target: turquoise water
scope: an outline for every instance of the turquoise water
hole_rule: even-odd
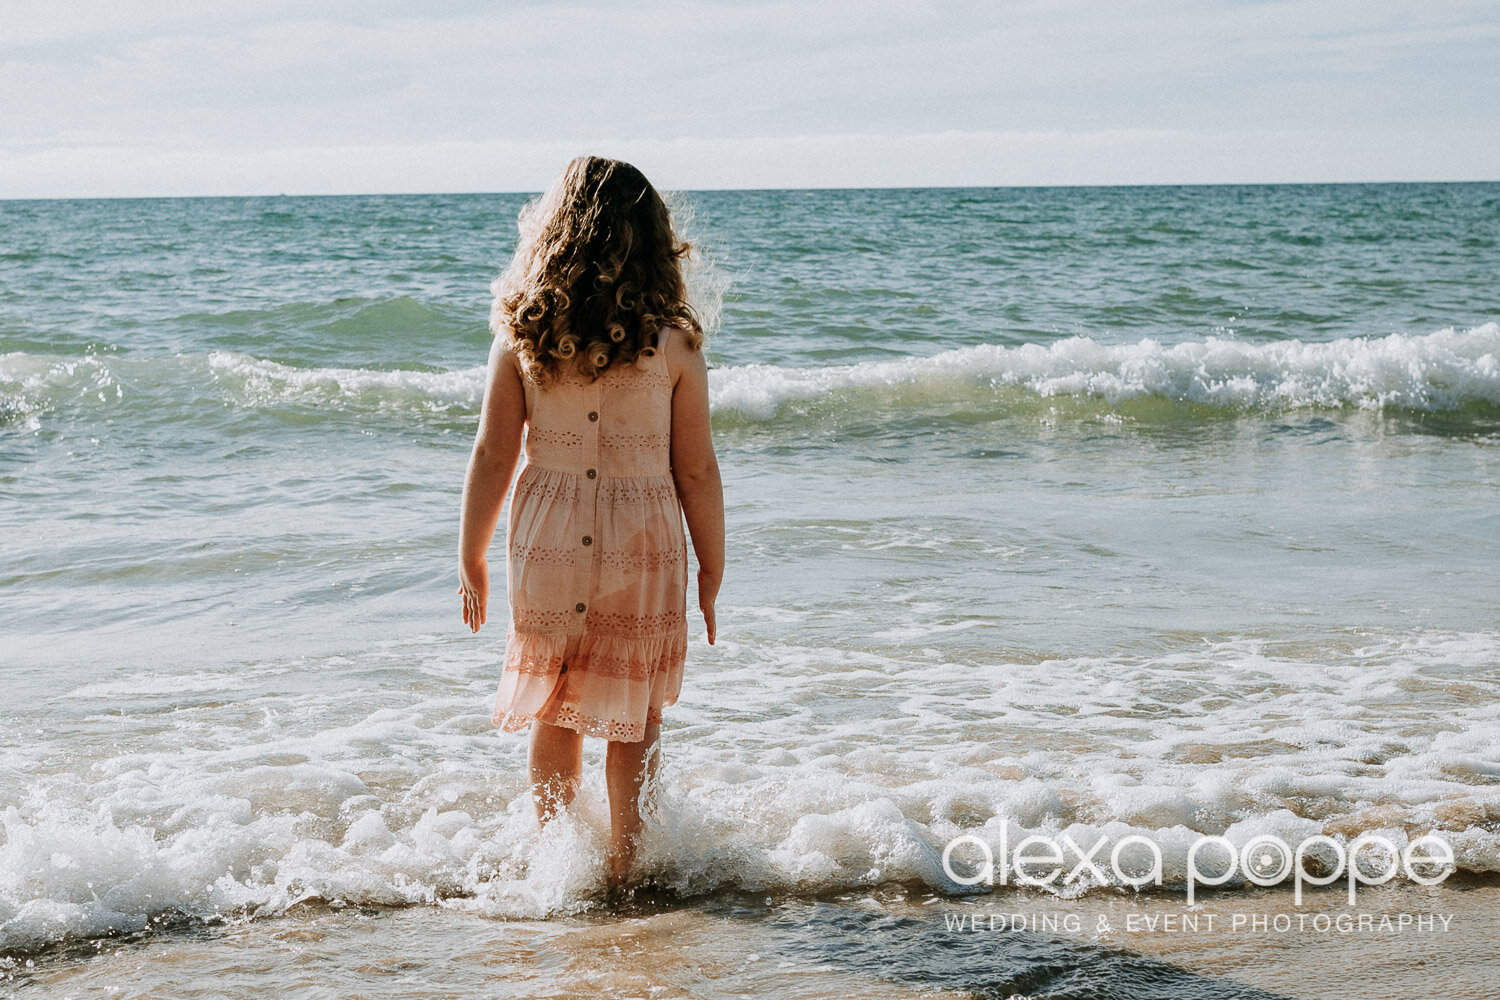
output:
[[[710,345],[714,424],[727,486],[730,557],[716,648],[695,639],[682,701],[668,715],[665,801],[644,859],[654,881],[691,899],[750,891],[788,900],[890,883],[949,893],[936,854],[955,833],[1005,829],[1153,837],[1179,884],[1181,833],[1444,833],[1466,872],[1500,871],[1500,626],[1500,524],[1500,184],[1279,187],[714,192],[691,195],[692,233],[710,264],[694,280],[721,324]],[[0,202],[0,668],[12,695],[0,710],[0,951],[21,952],[164,919],[276,914],[307,900],[436,905],[481,917],[545,918],[592,907],[603,878],[599,811],[542,838],[529,827],[523,739],[488,726],[503,634],[466,635],[453,593],[458,492],[482,389],[489,282],[508,257],[521,196],[435,196]]]

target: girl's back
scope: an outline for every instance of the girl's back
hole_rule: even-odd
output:
[[[527,415],[526,461],[511,502],[507,551],[507,577],[512,616],[505,675],[496,697],[495,723],[517,730],[534,718],[591,735],[630,741],[643,739],[645,726],[660,720],[660,708],[677,700],[686,653],[686,543],[671,462],[672,381],[663,349],[633,363],[612,365],[593,382],[574,376],[542,382],[523,376]]]
[[[545,386],[533,378],[524,378],[528,428],[525,451],[528,466],[587,474],[588,467],[605,477],[661,477],[670,475],[671,381],[663,349],[632,364],[614,364],[593,382],[568,374]]]

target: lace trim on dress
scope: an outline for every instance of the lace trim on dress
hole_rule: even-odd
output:
[[[601,566],[630,570],[659,570],[685,564],[686,558],[685,552],[680,548],[667,550],[640,552],[616,551],[603,553],[600,557]]]
[[[646,726],[662,723],[661,712],[649,710],[646,724],[633,724],[613,720],[597,719],[580,711],[576,706],[565,703],[554,712],[553,724],[573,729],[585,735],[600,736],[610,740],[624,742],[639,742],[644,739]]]
[[[584,436],[578,433],[567,431],[554,430],[529,426],[527,430],[527,439],[539,443],[553,444],[558,445],[580,447],[584,444]]]
[[[609,380],[613,386],[628,389],[641,389],[670,384],[670,377],[667,372],[664,357],[662,365],[650,364],[650,358],[643,357],[633,364],[613,365],[601,376]]]
[[[645,615],[605,614],[589,612],[585,621],[585,626],[588,632],[603,636],[648,640],[659,639],[665,634],[679,632],[685,637],[686,627],[686,616],[684,611],[673,611],[657,614]]]
[[[557,548],[542,546],[512,546],[507,550],[511,559],[533,564],[559,566],[571,566],[579,554],[577,548]]]
[[[642,640],[660,639],[664,633],[686,631],[686,613],[674,612],[647,615],[603,614],[589,611],[584,622],[584,631],[597,635]],[[556,610],[512,609],[512,627],[517,634],[567,632],[575,620],[576,612],[571,610]]]
[[[553,712],[552,724],[572,729],[584,735],[596,736],[619,742],[639,742],[645,738],[645,729],[652,724],[662,724],[661,711],[649,709],[645,724],[635,724],[612,720],[596,718],[581,711],[575,705],[564,703]],[[503,730],[512,732],[526,727],[533,721],[531,717],[507,717],[503,722]]]
[[[566,632],[576,615],[572,610],[529,610],[512,609],[512,622],[514,633],[530,633]]]
[[[600,446],[605,449],[642,451],[649,450],[668,450],[670,443],[670,435],[650,433],[648,434],[600,434]]]

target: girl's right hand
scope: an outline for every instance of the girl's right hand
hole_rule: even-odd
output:
[[[721,580],[718,576],[712,575],[700,570],[698,574],[698,584],[699,606],[704,618],[708,643],[713,646],[716,636],[715,601],[720,587]]]
[[[489,587],[487,563],[482,559],[472,565],[460,564],[460,585],[457,592],[461,595],[463,620],[476,634],[485,620]]]

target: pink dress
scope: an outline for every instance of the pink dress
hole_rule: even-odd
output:
[[[508,732],[522,728],[535,719],[616,741],[642,741],[648,723],[661,721],[661,708],[678,700],[686,654],[686,545],[682,513],[670,466],[671,382],[663,349],[650,357],[612,366],[594,383],[567,374],[544,386],[523,375],[527,414],[526,461],[511,498],[507,537],[507,579],[511,618],[503,673],[492,720]]]

